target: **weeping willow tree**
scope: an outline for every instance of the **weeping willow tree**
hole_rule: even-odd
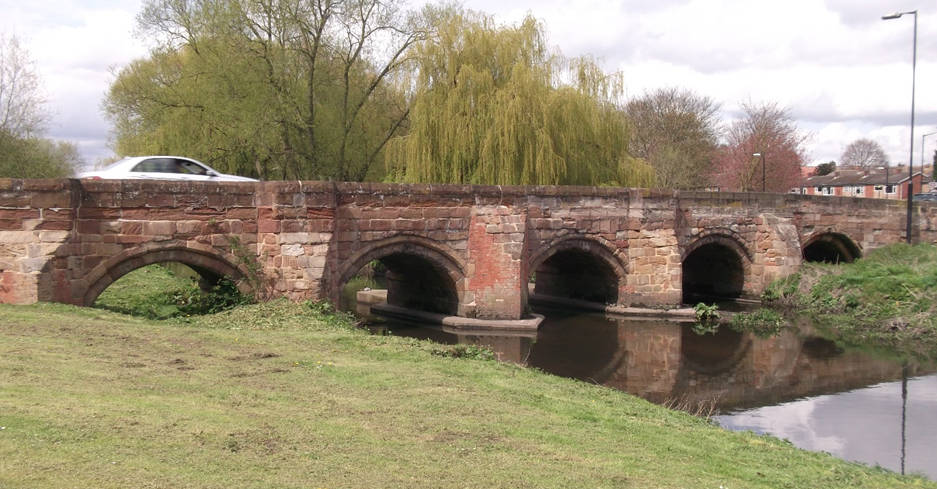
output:
[[[604,74],[591,58],[567,59],[548,50],[541,25],[529,16],[518,26],[498,27],[490,16],[450,9],[436,13],[434,35],[414,47],[418,68],[415,74],[409,132],[390,141],[385,158],[390,173],[402,181],[490,184],[551,184],[649,186],[653,181],[653,168],[628,154],[628,121],[618,102],[623,89],[622,74]]]

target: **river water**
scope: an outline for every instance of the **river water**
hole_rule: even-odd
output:
[[[765,340],[722,327],[716,335],[693,334],[689,324],[650,319],[640,320],[546,309],[537,311],[547,316],[536,333],[502,336],[387,321],[371,329],[450,344],[471,344],[492,348],[500,360],[527,365],[555,374],[613,387],[659,403],[697,413],[712,414],[715,422],[729,430],[747,430],[774,435],[804,449],[828,452],[838,457],[905,473],[919,473],[937,481],[937,376],[931,366],[903,365],[893,359],[858,350],[845,349],[805,328]]]

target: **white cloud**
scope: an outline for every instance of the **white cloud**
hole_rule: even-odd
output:
[[[106,146],[109,127],[100,110],[100,103],[112,79],[110,70],[146,53],[143,44],[132,36],[139,2],[114,1],[97,1],[77,2],[65,1],[15,2],[0,0],[0,11],[4,12],[0,25],[0,31],[7,35],[16,35],[27,48],[41,75],[49,109],[54,115],[49,131],[51,137],[75,142],[87,163],[110,154]]]
[[[895,9],[894,1],[808,0],[669,0],[654,2],[639,0],[517,0],[509,2],[490,0],[467,0],[465,7],[490,13],[504,23],[517,23],[529,13],[544,22],[551,42],[569,56],[591,54],[602,58],[607,69],[621,69],[626,75],[629,95],[636,96],[654,88],[678,86],[721,102],[726,119],[736,114],[740,101],[775,102],[789,107],[802,128],[813,133],[809,150],[814,162],[838,159],[843,147],[857,137],[870,137],[882,144],[892,161],[907,161],[909,144],[912,17],[883,21],[879,17]],[[100,102],[112,79],[109,70],[147,53],[145,43],[133,36],[135,20],[143,1],[105,0],[22,2],[18,0],[0,0],[0,32],[19,36],[39,66],[55,121],[50,129],[54,137],[83,141],[82,149],[88,161],[106,155],[107,124],[100,111]],[[931,0],[906,0],[901,8],[919,10],[915,149],[914,162],[920,162],[920,135],[937,129],[937,47],[937,5]],[[924,149],[928,159],[934,146],[932,135]]]

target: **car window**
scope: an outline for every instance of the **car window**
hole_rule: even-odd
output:
[[[193,162],[185,160],[175,160],[178,168],[178,173],[183,173],[197,175],[203,175],[203,176],[207,174],[207,169],[204,167]]]
[[[168,158],[150,158],[138,163],[130,172],[172,173],[179,173],[174,159]]]

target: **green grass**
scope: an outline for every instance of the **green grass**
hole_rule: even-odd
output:
[[[843,341],[859,345],[879,345],[899,354],[930,358],[937,356],[937,247],[928,244],[916,245],[897,244],[870,251],[867,256],[853,263],[836,265],[813,263],[804,264],[800,273],[774,283],[766,290],[765,297],[781,308],[806,313]]]
[[[635,488],[830,488],[937,487],[934,483],[842,461],[826,454],[805,452],[773,437],[725,431],[704,420],[663,408],[614,390],[488,360],[456,358],[439,352],[440,345],[391,336],[371,336],[349,327],[346,319],[323,316],[309,306],[278,301],[238,307],[224,313],[159,322],[101,310],[60,305],[0,306],[0,487],[23,488],[95,487],[240,488],[548,488],[552,487]]]

